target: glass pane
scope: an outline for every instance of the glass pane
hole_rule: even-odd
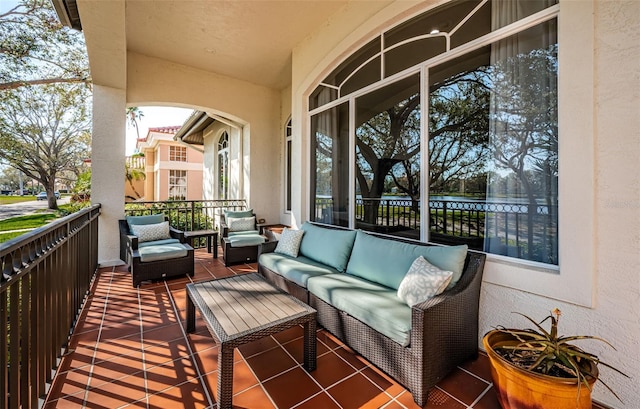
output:
[[[385,48],[401,42],[405,40],[419,36],[430,34],[434,29],[442,33],[451,31],[461,21],[480,3],[480,0],[466,1],[459,1],[450,1],[443,5],[411,19],[388,31],[385,35]]]
[[[311,159],[312,183],[311,190],[313,194],[311,206],[311,220],[313,221],[347,227],[349,223],[348,211],[349,169],[349,115],[348,103],[339,105],[311,117],[312,153]]]
[[[487,34],[491,31],[491,7],[492,1],[485,4],[478,10],[461,26],[451,36],[451,42],[450,47],[452,49]]]
[[[356,227],[361,229],[420,239],[419,205],[420,201],[420,77],[415,75],[358,98],[356,104]]]
[[[377,57],[354,73],[354,75],[344,82],[340,90],[340,95],[346,95],[363,88],[381,79],[381,68],[380,57]]]
[[[437,36],[413,41],[393,49],[385,53],[385,77],[391,76],[408,68],[427,60],[435,56],[446,52],[446,39],[442,36]]]
[[[558,0],[491,0],[491,22],[492,30],[495,30],[534,14],[558,3]]]
[[[353,54],[342,63],[328,76],[324,79],[323,83],[340,87],[349,76],[359,67],[368,60],[381,52],[380,37],[377,37],[361,48]],[[380,77],[380,64],[378,61],[376,75],[374,75],[378,80]],[[351,91],[358,89],[351,87]],[[340,96],[345,95],[343,91]],[[326,101],[320,101],[318,102],[326,103]],[[369,78],[371,75],[367,75]]]
[[[430,241],[448,244],[465,243],[472,248],[498,254],[551,264],[558,264],[557,183],[557,51],[556,20],[537,26],[472,53],[437,66],[429,71],[429,178]]]
[[[187,172],[184,170],[170,170],[169,175],[169,200],[186,200],[187,186]]]
[[[217,176],[218,180],[217,182],[218,186],[217,199],[223,200],[229,198],[229,135],[225,131],[218,141],[218,167]]]
[[[291,189],[292,183],[291,176],[292,166],[291,168],[292,162],[292,154],[291,150],[292,146],[292,141],[289,140],[285,142],[287,147],[286,150],[286,161],[287,159],[286,166],[286,210],[289,211],[291,210]]]
[[[323,85],[319,85],[312,93],[309,98],[309,109],[313,110],[338,98],[338,89],[328,87]]]

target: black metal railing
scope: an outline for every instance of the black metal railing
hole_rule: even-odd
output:
[[[94,205],[6,242],[0,245],[0,343],[0,408],[38,408],[53,377],[53,372],[66,348],[72,331],[87,296],[98,266],[98,218],[101,205]]]
[[[467,244],[473,249],[552,264],[557,264],[557,205],[519,203],[466,199],[454,200],[432,199],[429,202],[429,241],[446,244]],[[420,239],[420,202],[409,199],[383,199],[371,198],[357,198],[355,202],[355,222],[357,228],[416,239]],[[337,214],[341,222],[348,219],[346,212],[334,210],[332,198],[316,198],[315,204],[314,221],[331,224],[337,224]]]
[[[137,202],[125,203],[125,215],[130,216],[146,215],[162,213],[166,215],[169,219],[171,226],[177,229],[185,231],[189,231],[209,229],[215,229],[217,221],[216,216],[220,214],[223,210],[246,210],[246,200],[242,199],[235,199],[233,200],[197,200],[145,202]],[[201,239],[194,242],[194,247],[203,247],[206,243],[206,239]]]

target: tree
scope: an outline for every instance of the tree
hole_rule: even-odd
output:
[[[419,94],[414,94],[409,97],[398,102],[372,117],[358,127],[356,131],[356,150],[357,154],[356,169],[356,179],[363,198],[375,199],[367,202],[364,211],[364,219],[366,223],[377,224],[379,200],[384,192],[385,182],[389,173],[399,189],[412,197],[413,207],[417,209],[419,198],[419,157],[420,147]],[[399,180],[394,168],[403,175],[408,184],[403,185]]]
[[[0,91],[12,90],[27,85],[37,85],[59,83],[83,83],[90,86],[91,81],[86,50],[82,33],[63,27],[58,20],[50,0],[23,0],[9,10],[3,11],[6,7],[0,7]]]
[[[127,196],[126,198],[133,200],[140,199],[141,197],[140,193],[136,191],[134,184],[135,181],[144,180],[146,177],[144,170],[132,166],[128,163],[125,163],[125,177],[136,197]],[[137,137],[139,140],[139,127],[138,122],[143,118],[144,114],[142,110],[138,107],[128,107],[126,111],[127,123],[135,128]],[[143,156],[142,154],[137,156]]]
[[[91,170],[90,168],[79,174],[74,187],[72,190],[72,195],[71,202],[87,202],[90,200],[91,192]]]
[[[429,176],[430,192],[446,192],[450,182],[469,179],[482,172],[489,155],[488,143],[489,119],[489,91],[486,84],[487,66],[480,66],[475,69],[460,73],[434,84],[430,87],[429,138]]]
[[[140,138],[139,131],[139,126],[138,122],[143,118],[144,114],[142,110],[138,107],[128,107],[126,111],[127,120],[129,125],[134,127],[136,131],[136,135],[138,139]]]
[[[375,224],[377,220],[379,199],[385,191],[385,187],[391,178],[398,191],[412,197],[412,211],[417,212],[420,201],[420,94],[414,85],[407,80],[406,86],[399,82],[390,86],[384,100],[385,108],[372,116],[366,106],[362,111],[364,121],[356,128],[356,177],[362,197],[371,199],[365,208],[364,218],[366,222]],[[489,92],[483,80],[486,75],[486,66],[476,70],[468,70],[431,85],[429,98],[429,182],[431,191],[441,190],[453,181],[469,178],[483,171],[484,164],[488,154],[488,128]]]
[[[2,173],[0,176],[0,188],[3,190],[9,190],[14,191],[20,189],[21,182],[21,177],[20,172],[16,169],[12,167],[6,167],[2,169]]]
[[[127,200],[128,199],[134,200],[142,198],[140,194],[135,188],[134,181],[145,180],[146,176],[145,172],[141,169],[130,166],[128,163],[125,163],[125,177],[136,197],[127,196]]]
[[[55,83],[46,85],[25,86],[3,93],[3,108],[0,112],[0,160],[23,172],[27,177],[35,179],[44,186],[48,199],[49,209],[57,209],[57,204],[54,194],[57,175],[66,170],[75,170],[81,166],[83,159],[89,156],[91,123],[88,90],[83,84],[72,85]]]

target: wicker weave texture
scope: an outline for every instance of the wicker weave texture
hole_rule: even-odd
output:
[[[132,281],[133,287],[139,286],[142,281],[163,279],[185,275],[194,276],[194,249],[188,244],[185,243],[184,232],[172,229],[170,231],[171,236],[180,240],[182,244],[186,247],[188,251],[186,256],[179,258],[146,262],[141,261],[138,251],[138,242],[137,237],[130,235],[129,228],[126,220],[119,220],[120,240],[120,258],[127,263],[132,274]]]
[[[410,346],[404,347],[365,324],[309,293],[304,289],[273,271],[259,264],[258,271],[277,287],[295,294],[296,298],[303,300],[307,297],[309,304],[317,310],[318,323],[407,388],[411,392],[415,402],[421,407],[426,404],[428,392],[431,388],[459,365],[478,354],[478,317],[480,290],[486,255],[469,250],[462,277],[454,288],[412,308],[412,325]],[[262,247],[261,252],[270,252],[271,248]]]
[[[188,294],[186,327],[188,332],[195,331],[195,311],[198,310],[210,332],[220,345],[218,379],[218,408],[232,408],[233,356],[233,349],[239,346],[282,331],[297,325],[304,325],[304,366],[307,371],[315,370],[317,353],[316,338],[316,310],[268,283],[260,274],[252,273],[203,282],[187,284],[186,289]]]

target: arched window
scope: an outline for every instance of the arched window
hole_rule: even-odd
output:
[[[556,0],[454,0],[432,9],[385,31],[348,57],[320,82],[309,97],[311,195],[310,220],[445,244],[465,244],[490,253],[553,265],[558,265],[558,201],[557,18],[559,7]]]
[[[286,183],[285,190],[285,211],[290,212],[291,210],[291,189],[292,183],[291,179],[292,159],[292,126],[291,119],[290,117],[285,127],[285,161],[286,159],[285,168],[285,179]]]
[[[218,185],[217,198],[221,200],[229,199],[229,134],[225,131],[221,136],[218,142],[217,151],[218,166],[217,171],[217,183]]]

